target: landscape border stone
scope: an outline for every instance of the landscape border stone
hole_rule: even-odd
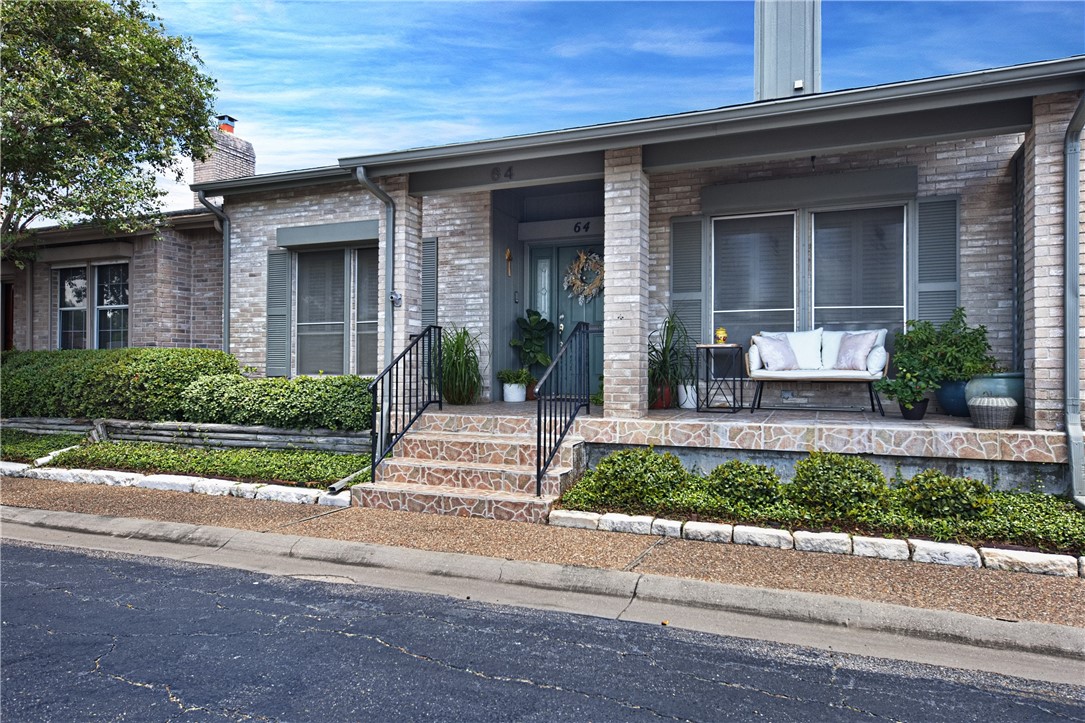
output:
[[[794,540],[792,535],[789,531],[775,528],[765,528],[743,525],[735,525],[733,529],[733,543],[780,549],[794,549]]]

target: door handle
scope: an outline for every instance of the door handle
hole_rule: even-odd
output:
[[[560,338],[564,331],[564,324],[563,322],[559,322],[558,326],[559,338]]]

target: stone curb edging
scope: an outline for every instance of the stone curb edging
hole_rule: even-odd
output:
[[[337,507],[350,507],[350,494],[333,494],[317,489],[269,484],[250,483],[185,475],[155,474],[148,475],[140,473],[112,471],[41,467],[0,461],[0,473],[6,476],[48,480],[57,482],[139,487],[149,489],[183,492],[192,492],[217,496],[230,496],[242,498]]]
[[[1085,577],[1085,557],[982,547],[978,549],[968,545],[936,542],[916,538],[898,539],[868,537],[844,533],[799,531],[791,532],[781,529],[689,521],[685,522],[647,516],[632,516],[616,513],[602,514],[570,510],[555,509],[549,515],[548,524],[563,527],[674,537],[707,542],[740,544],[781,549],[851,555],[892,560],[902,560],[974,568],[982,568],[1067,577]]]
[[[17,525],[112,537],[193,545],[213,551],[245,551],[298,559],[394,570],[401,572],[587,594],[676,605],[776,619],[906,635],[928,639],[1085,661],[1085,629],[1035,622],[1006,622],[955,612],[930,610],[809,593],[756,588],[630,572],[391,547],[375,544],[245,531],[215,527],[0,506],[0,519],[6,525]]]

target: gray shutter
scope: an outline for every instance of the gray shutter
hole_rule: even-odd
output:
[[[267,261],[266,349],[265,372],[266,376],[289,376],[290,366],[290,310],[291,306],[290,261],[290,252],[283,250],[273,250],[268,252]]]
[[[916,294],[916,318],[939,324],[948,320],[959,303],[958,203],[956,199],[919,200],[918,213]]]
[[[671,228],[671,310],[681,319],[694,343],[702,343],[705,328],[704,317],[704,300],[705,302],[703,259],[704,246],[703,233],[703,220],[699,218],[673,220]]]
[[[421,320],[423,328],[429,325],[437,325],[437,307],[438,301],[437,280],[438,258],[438,246],[436,237],[422,239],[422,275],[421,298]]]

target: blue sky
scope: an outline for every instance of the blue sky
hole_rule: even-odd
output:
[[[255,145],[258,173],[331,165],[340,157],[490,138],[731,105],[753,100],[753,1],[681,2],[361,2],[346,0],[159,0],[158,8],[169,33],[192,37],[209,74],[219,80],[218,111],[238,118],[237,134]],[[827,91],[983,69],[1085,53],[1085,1],[924,2],[823,0],[822,89]],[[192,198],[183,191],[169,207],[190,207]]]

